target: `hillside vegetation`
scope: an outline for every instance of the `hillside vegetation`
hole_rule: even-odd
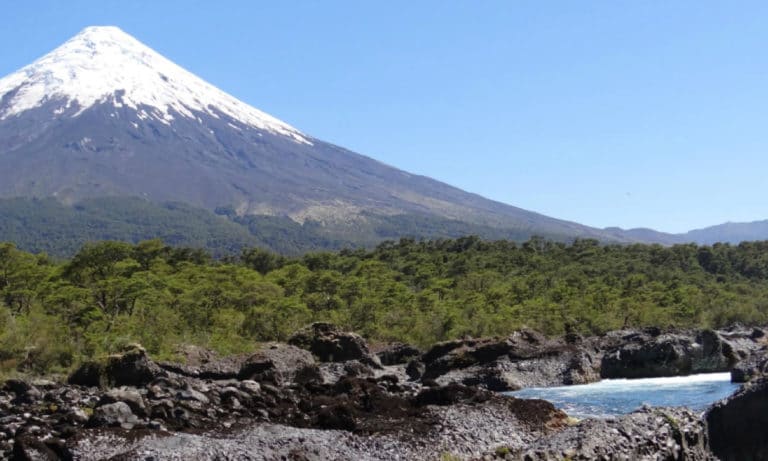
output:
[[[105,197],[85,199],[69,207],[53,198],[18,198],[0,199],[0,241],[13,241],[18,248],[35,253],[44,252],[53,257],[70,258],[88,241],[114,240],[135,243],[156,237],[171,246],[204,248],[216,257],[238,254],[243,248],[257,246],[285,255],[296,256],[312,251],[335,251],[343,248],[358,247],[370,248],[383,241],[404,237],[423,238],[454,238],[466,235],[479,235],[486,239],[509,239],[524,242],[536,232],[535,228],[497,228],[423,214],[378,215],[373,213],[362,213],[357,219],[340,223],[321,224],[311,220],[299,223],[285,216],[251,215],[238,216],[231,207],[219,207],[214,212],[177,202],[155,203],[138,197]],[[569,240],[571,236],[546,235],[557,240]]]
[[[107,354],[128,342],[141,342],[155,357],[170,357],[178,344],[197,344],[228,353],[252,349],[255,342],[285,339],[291,332],[312,321],[327,320],[376,340],[400,340],[422,345],[463,336],[504,335],[525,325],[551,335],[572,331],[593,334],[624,327],[657,326],[722,326],[733,322],[764,323],[768,318],[768,242],[708,246],[602,245],[593,240],[578,240],[569,245],[535,238],[521,244],[467,237],[451,240],[385,242],[374,249],[308,254],[299,258],[288,258],[255,248],[244,249],[238,258],[212,259],[205,251],[170,247],[155,239],[135,244],[108,242],[86,244],[72,259],[57,263],[48,257],[19,251],[12,243],[0,244],[0,368],[4,371],[19,369],[42,372],[66,369],[85,358]]]
[[[243,247],[258,245],[263,243],[241,226],[213,213],[181,203],[155,204],[139,198],[121,197],[105,197],[84,200],[73,206],[67,206],[52,198],[39,199],[29,198],[0,199],[0,241],[12,241],[20,248],[34,253],[43,252],[55,257],[72,257],[87,241],[109,240],[124,241],[134,243],[156,237],[171,245],[205,248],[215,255],[238,253]]]

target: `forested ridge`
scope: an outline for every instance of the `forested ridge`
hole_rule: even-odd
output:
[[[247,248],[237,257],[214,259],[203,250],[170,247],[155,239],[135,244],[108,241],[85,245],[71,260],[59,261],[18,250],[12,243],[0,244],[0,373],[18,369],[35,372],[64,371],[83,359],[105,355],[130,342],[141,342],[154,357],[171,357],[179,344],[198,344],[227,354],[254,349],[254,342],[285,339],[291,332],[312,321],[331,321],[376,341],[398,340],[424,345],[455,337],[501,335],[524,326],[554,335],[570,330],[592,335],[618,328],[647,326],[720,327],[734,322],[763,323],[768,319],[768,242],[698,246],[693,244],[664,247],[657,245],[602,245],[593,240],[578,240],[568,245],[535,238],[521,244],[508,241],[484,241],[474,236],[448,240],[386,242],[373,249],[346,250],[308,254],[292,259],[256,248]]]
[[[507,239],[523,242],[534,234],[541,235],[542,228],[499,228],[422,214],[379,215],[365,211],[355,219],[325,224],[309,219],[299,223],[286,216],[252,215],[239,216],[232,207],[218,207],[215,212],[177,202],[154,203],[142,198],[116,196],[84,199],[70,206],[52,198],[0,198],[0,241],[13,241],[18,248],[35,253],[44,251],[52,257],[71,258],[86,242],[109,240],[137,243],[146,239],[159,238],[173,246],[203,248],[218,257],[239,252],[244,248],[258,246],[285,255],[298,256],[313,251],[336,251],[348,247],[373,247],[383,241],[406,237],[432,239],[478,235],[490,240]],[[569,241],[572,235],[543,234],[554,240]]]

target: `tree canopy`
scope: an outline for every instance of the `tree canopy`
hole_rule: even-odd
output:
[[[650,326],[717,327],[736,322],[749,324],[764,323],[768,315],[768,242],[699,246],[692,244],[667,247],[656,245],[602,245],[593,240],[577,240],[569,245],[535,237],[521,244],[508,241],[485,241],[475,237],[421,241],[406,239],[382,243],[377,248],[313,253],[291,258],[248,247],[237,257],[214,259],[203,250],[170,247],[155,239],[134,244],[110,241],[86,244],[68,261],[53,261],[44,254],[33,254],[18,250],[12,243],[0,243],[0,370],[21,369],[43,372],[67,369],[82,360],[111,352],[127,342],[140,342],[157,357],[171,357],[179,344],[197,344],[228,353],[251,350],[256,342],[286,339],[291,332],[312,321],[329,321],[378,341],[400,340],[422,345],[463,336],[503,335],[525,326],[553,335],[573,331],[594,335],[617,328]]]

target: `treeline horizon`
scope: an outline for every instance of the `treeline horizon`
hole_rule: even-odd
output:
[[[313,321],[330,321],[375,341],[402,341],[422,346],[459,337],[502,336],[525,326],[553,336],[570,331],[591,335],[617,329],[653,326],[688,328],[722,327],[733,323],[764,324],[768,316],[768,241],[711,245],[607,245],[587,238],[564,244],[535,237],[523,243],[501,240],[488,242],[472,236],[455,239],[386,241],[374,248],[309,253],[299,257],[287,257],[257,248],[246,248],[238,255],[215,260],[206,250],[170,247],[157,239],[131,244],[109,240],[85,244],[72,259],[60,260],[19,250],[11,243],[0,243],[0,374],[21,371],[36,373],[65,372],[81,361],[112,353],[128,343],[140,342],[155,358],[172,358],[180,345],[195,344],[227,354],[251,351],[261,342],[285,339],[294,331]]]

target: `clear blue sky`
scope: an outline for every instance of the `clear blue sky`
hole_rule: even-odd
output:
[[[593,226],[650,227],[666,231],[681,231],[727,221],[752,221],[768,217],[768,2],[636,1],[335,1],[28,1],[5,2],[0,30],[0,74],[4,75],[34,60],[89,25],[117,25],[177,63],[223,89],[311,134],[409,171],[427,175],[499,201]]]

